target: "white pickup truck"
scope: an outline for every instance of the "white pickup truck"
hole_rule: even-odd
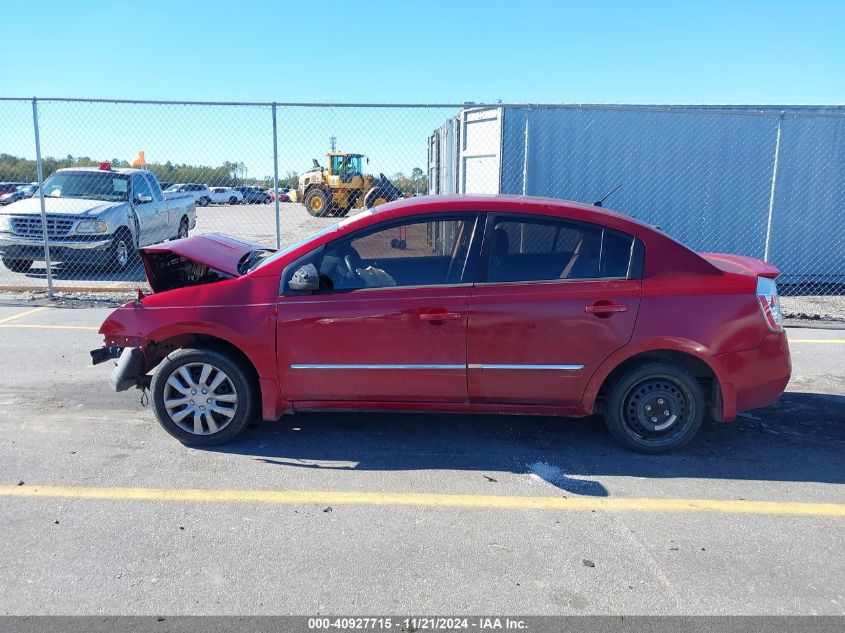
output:
[[[186,193],[163,193],[154,173],[138,169],[112,169],[108,162],[97,168],[73,168],[56,170],[44,183],[44,198],[47,222],[47,236],[51,259],[68,264],[108,267],[120,273],[131,265],[139,248],[171,239],[186,237],[196,223],[196,209],[194,197]],[[4,207],[0,216],[0,256],[4,265],[14,272],[26,272],[34,261],[45,261],[40,196],[36,196]]]

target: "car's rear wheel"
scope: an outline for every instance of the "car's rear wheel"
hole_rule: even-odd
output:
[[[255,414],[257,397],[248,373],[242,364],[222,352],[213,349],[183,348],[168,355],[155,371],[151,385],[154,407],[157,420],[166,431],[184,444],[194,446],[218,445],[231,440],[243,430]]]
[[[2,261],[6,268],[14,272],[22,273],[28,271],[31,267],[33,263],[33,260],[21,259],[12,259],[3,257]]]
[[[238,200],[236,196],[231,196],[229,199],[229,204],[233,206],[237,204],[238,202]]]
[[[639,452],[653,454],[662,453],[677,449],[689,442],[701,428],[704,419],[706,406],[703,390],[696,378],[683,368],[669,363],[657,362],[648,362],[629,370],[619,377],[608,392],[605,416],[608,429],[615,438],[628,448]]]

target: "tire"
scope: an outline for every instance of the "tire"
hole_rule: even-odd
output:
[[[195,348],[182,348],[168,355],[157,368],[151,382],[152,397],[156,418],[165,431],[187,446],[210,446],[222,444],[231,440],[239,434],[255,416],[258,404],[257,395],[248,373],[242,363],[215,349]],[[196,408],[207,406],[211,399],[214,411]],[[219,384],[212,390],[205,389],[219,380]],[[202,379],[207,367],[211,367],[204,381]],[[206,399],[202,405],[196,395]],[[211,393],[202,394],[203,388]]]
[[[328,217],[331,213],[331,205],[329,204],[328,197],[325,192],[319,189],[311,189],[306,195],[304,201],[304,205],[309,214],[315,217]]]
[[[123,229],[118,231],[112,241],[108,254],[107,268],[114,272],[125,272],[131,265],[137,252],[134,242],[129,231]]]
[[[232,195],[229,199],[229,204],[232,206],[234,206],[238,204],[238,200],[237,197],[233,196]]]
[[[200,206],[205,207],[209,206],[210,202],[211,202],[209,197],[204,196],[200,198],[198,202]]]
[[[665,453],[682,447],[696,435],[702,426],[706,410],[706,403],[701,385],[687,370],[673,364],[661,362],[647,362],[631,369],[618,378],[609,391],[605,415],[607,427],[612,435],[626,447],[637,452],[649,454]]]
[[[3,257],[2,261],[6,268],[7,268],[13,272],[22,273],[27,272],[31,267],[33,263],[33,260],[19,259],[11,259]]]
[[[189,233],[189,223],[188,218],[183,216],[180,222],[179,228],[176,237],[173,239],[183,239],[188,237]]]
[[[373,188],[365,195],[365,208],[373,208],[391,201],[391,200],[381,189]]]

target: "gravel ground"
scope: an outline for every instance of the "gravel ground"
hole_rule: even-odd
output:
[[[819,296],[809,295],[807,296],[788,296],[780,298],[784,317],[789,321],[818,323],[820,321],[845,324],[845,295],[831,296]]]

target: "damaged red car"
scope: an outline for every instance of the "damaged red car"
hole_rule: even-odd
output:
[[[765,262],[743,256],[696,253],[654,228],[594,206],[548,199],[499,196],[440,196],[399,201],[363,212],[279,251],[230,237],[210,233],[143,248],[140,252],[152,293],[117,309],[101,324],[106,346],[92,352],[94,363],[119,358],[110,382],[119,392],[132,387],[150,388],[157,419],[166,431],[187,445],[211,445],[231,440],[257,417],[270,421],[292,411],[365,409],[584,416],[602,413],[612,435],[628,448],[655,454],[683,446],[695,436],[706,418],[729,422],[739,411],[774,404],[787,385],[792,367],[774,281],[780,271]]]

